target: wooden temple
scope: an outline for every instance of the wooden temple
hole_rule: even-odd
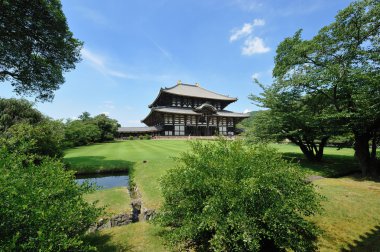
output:
[[[238,133],[236,129],[236,124],[249,116],[249,114],[232,112],[224,109],[231,103],[238,99],[216,93],[205,89],[196,84],[195,85],[179,83],[171,88],[161,88],[157,97],[149,107],[152,111],[141,121],[149,127],[123,127],[118,130],[121,137],[133,136],[137,136],[141,134],[148,134],[154,136],[210,136],[219,135],[232,136]]]

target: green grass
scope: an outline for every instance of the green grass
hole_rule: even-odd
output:
[[[128,213],[132,210],[130,205],[131,201],[128,191],[126,187],[116,187],[114,188],[106,189],[102,190],[98,190],[92,193],[85,195],[84,199],[89,202],[93,202],[98,201],[96,205],[99,207],[105,207],[105,216],[111,216],[115,214],[123,213],[127,212]]]
[[[116,227],[109,229],[103,230],[94,234],[87,236],[87,240],[93,245],[97,247],[98,251],[103,252],[149,252],[147,251],[162,252],[169,250],[163,245],[164,243],[160,235],[162,229],[146,222],[138,222],[126,226]]]
[[[159,160],[161,161],[167,159],[171,156],[175,156],[180,152],[186,150],[188,147],[187,141],[175,140],[162,140],[158,141],[152,140],[133,140],[131,141],[119,141],[111,143],[96,144],[88,146],[84,146],[70,149],[65,152],[64,162],[68,164],[69,169],[76,171],[79,174],[107,172],[124,171],[128,171],[137,163],[141,163],[145,160],[149,163]]]
[[[319,191],[327,200],[323,202],[324,212],[320,215],[312,218],[323,231],[319,241],[320,251],[379,251],[380,245],[380,182],[362,181],[355,178],[328,178],[314,181]],[[126,168],[132,173],[133,180],[138,186],[142,195],[144,208],[158,208],[162,201],[159,188],[159,178],[169,169],[175,166],[174,160],[170,158],[189,148],[187,141],[175,140],[162,140],[158,141],[150,140],[137,140],[87,146],[68,150],[65,157],[65,161],[70,163],[71,168],[80,172],[97,171],[103,171]],[[89,237],[93,244],[97,245],[100,251],[167,251],[159,235],[160,228],[148,223],[136,223],[127,226],[114,228],[102,231]],[[301,167],[311,174],[334,177],[357,170],[357,164],[353,157],[353,149],[336,150],[335,148],[326,148],[323,163],[315,164],[305,161],[298,147],[290,144],[282,145],[275,144],[274,146],[288,158],[300,163]],[[120,197],[112,197],[119,192],[102,190],[91,196],[91,200],[100,199],[102,204],[109,200],[115,200],[112,204],[114,208],[106,211],[118,211],[116,205],[128,202]]]
[[[380,183],[371,181],[361,181],[355,178],[349,177],[344,178],[334,179],[331,178],[318,180],[314,182],[318,187],[318,191],[327,199],[323,202],[324,212],[320,215],[313,217],[313,219],[324,232],[319,240],[319,245],[320,251],[380,251]]]
[[[338,177],[350,174],[354,172],[359,172],[358,164],[354,157],[354,150],[350,148],[339,149],[332,147],[325,147],[322,162],[318,163],[314,163],[307,160],[304,156],[299,147],[293,144],[270,144],[279,150],[279,152],[283,153],[284,157],[285,158],[299,163],[302,168],[308,173],[314,175],[318,175],[326,177]]]

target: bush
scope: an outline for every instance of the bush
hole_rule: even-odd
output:
[[[139,135],[139,139],[142,140],[144,139],[144,136],[143,135]]]
[[[24,151],[23,154],[32,154],[40,156],[61,157],[63,156],[64,140],[64,126],[62,122],[45,119],[44,120],[32,125],[24,122],[15,124],[2,134],[0,136],[0,144],[6,145],[9,151],[16,152],[20,150],[20,148]]]
[[[144,134],[144,139],[149,140],[151,140],[152,136],[151,138],[151,135],[146,134],[145,136]]]
[[[27,161],[27,156],[15,155],[8,152],[5,146],[0,146],[0,244],[0,251],[87,251],[92,248],[82,241],[82,236],[95,221],[102,211],[93,205],[84,201],[83,194],[95,190],[90,186],[86,184],[80,186],[75,182],[73,173],[64,170],[62,163],[51,159],[44,158],[39,166]]]
[[[42,121],[44,117],[38,110],[34,108],[32,103],[24,99],[16,99],[12,98],[10,99],[0,98],[0,133],[6,130],[13,125],[17,123],[25,122],[26,123],[35,124]]]
[[[133,136],[129,136],[128,139],[130,140],[134,140],[134,137]]]
[[[99,128],[95,125],[89,122],[85,121],[76,120],[71,122],[70,122],[66,125],[65,134],[66,145],[69,147],[86,145],[92,143],[100,141],[100,136],[101,134]]]
[[[199,142],[192,143],[191,152],[182,154],[178,159],[178,166],[170,171],[163,177],[161,184],[164,201],[161,209],[155,221],[165,227],[169,227],[167,234],[167,238],[172,244],[176,245],[178,250],[185,249],[204,251],[267,251],[271,249],[282,250],[288,249],[296,251],[312,251],[316,249],[316,237],[318,233],[317,227],[305,218],[318,212],[320,208],[320,196],[315,192],[312,184],[306,182],[304,173],[300,171],[299,167],[286,161],[273,149],[263,146],[247,146],[239,141],[220,140],[213,143],[203,144]]]

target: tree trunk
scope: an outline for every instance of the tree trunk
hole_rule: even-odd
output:
[[[317,151],[316,153],[316,157],[315,157],[317,162],[320,162],[322,159],[325,145],[326,145],[329,138],[330,137],[325,137],[323,138],[322,138]]]
[[[369,134],[365,134],[355,133],[355,144],[354,142],[355,157],[357,158],[362,174],[362,176],[374,175],[373,172],[374,172],[371,168],[371,164],[370,160],[371,160],[369,148],[369,142],[370,138]]]
[[[306,158],[310,161],[313,162],[317,161],[316,158],[316,157],[313,151],[308,148],[307,147],[307,146],[302,143],[298,144],[298,145]]]

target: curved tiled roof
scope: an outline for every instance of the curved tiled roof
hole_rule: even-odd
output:
[[[202,98],[217,100],[235,101],[238,99],[236,98],[235,98],[213,92],[203,88],[198,85],[184,84],[181,83],[169,88],[162,89],[162,92],[183,96]]]
[[[160,97],[161,93],[167,93],[177,95],[179,96],[190,97],[200,98],[213,100],[217,100],[233,102],[237,101],[237,98],[231,97],[213,92],[203,88],[198,85],[196,85],[179,83],[174,86],[169,88],[162,88],[156,98],[150,106],[148,107],[152,107],[158,99]]]

